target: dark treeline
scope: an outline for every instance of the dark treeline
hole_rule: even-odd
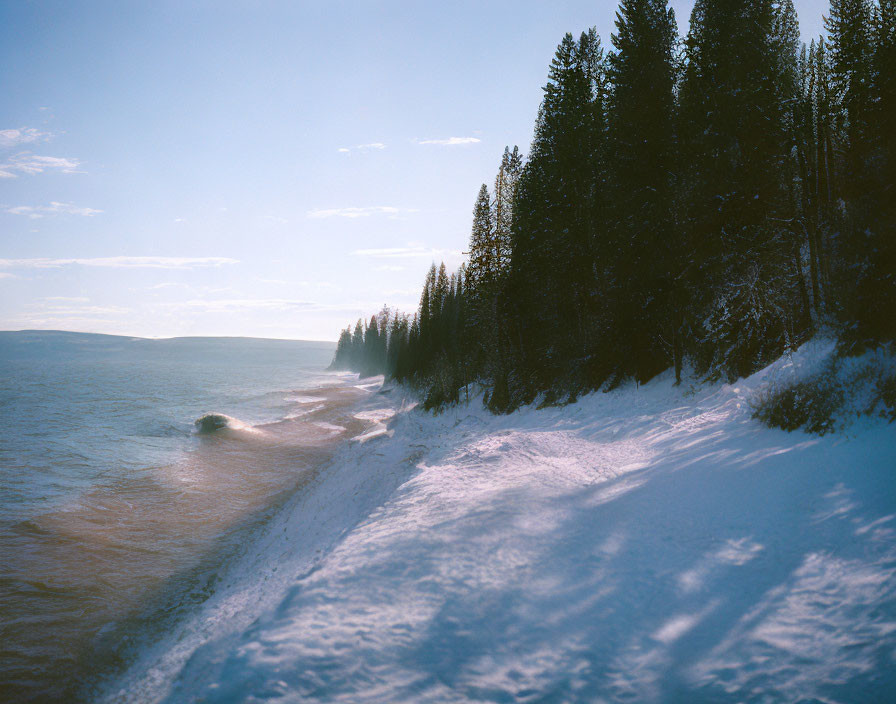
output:
[[[896,337],[896,0],[832,0],[824,36],[801,46],[793,0],[696,0],[685,41],[680,41],[674,16],[664,0],[622,0],[608,52],[594,30],[563,38],[552,61],[527,160],[516,147],[505,150],[492,190],[483,184],[475,201],[468,262],[455,273],[433,266],[427,274],[418,312],[412,317],[384,312],[342,333],[333,367],[382,374],[426,388],[428,407],[456,400],[474,380],[489,389],[488,405],[500,412],[545,393],[551,398],[633,379],[642,382],[673,366],[678,380],[685,359],[702,375],[732,379],[751,373],[825,326],[855,348]]]

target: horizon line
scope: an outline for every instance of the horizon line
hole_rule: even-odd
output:
[[[55,328],[24,328],[15,330],[7,329],[0,329],[0,334],[5,333],[58,333],[126,338],[153,341],[158,341],[184,339],[234,339],[267,340],[275,341],[335,343],[339,340],[275,337],[262,337],[250,335],[180,335],[151,337],[140,335],[133,335],[118,333],[104,333],[80,330],[67,330]]]

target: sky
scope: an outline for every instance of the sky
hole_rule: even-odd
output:
[[[344,326],[387,305],[412,313],[430,262],[459,266],[468,240],[474,201],[481,183],[492,184],[505,144],[527,151],[550,60],[563,34],[596,26],[608,48],[617,4],[600,0],[469,2],[210,0],[98,1],[0,0],[0,329],[59,329],[144,336],[223,335],[335,340]],[[827,2],[795,0],[804,39],[820,34]],[[685,33],[692,2],[673,1],[680,32]]]

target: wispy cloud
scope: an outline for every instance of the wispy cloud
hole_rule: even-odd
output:
[[[211,314],[220,313],[231,314],[243,312],[293,312],[316,313],[324,312],[337,313],[368,311],[381,305],[381,301],[322,302],[305,299],[279,298],[200,298],[182,301],[175,301],[156,304],[157,308],[180,314]]]
[[[258,282],[272,285],[297,287],[307,289],[314,289],[337,290],[339,287],[330,282],[326,281],[298,280],[292,280],[268,278],[257,278]]]
[[[19,259],[0,259],[0,268],[14,268],[47,269],[75,265],[91,267],[122,268],[190,269],[204,267],[215,267],[228,264],[236,264],[239,260],[221,257],[168,257],[146,256],[120,256],[116,257],[80,258],[41,258]]]
[[[8,158],[5,163],[0,163],[0,178],[15,178],[21,174],[33,175],[48,171],[55,171],[68,174],[85,173],[79,170],[80,160],[58,157],[35,155],[28,152],[21,152]]]
[[[25,215],[33,219],[62,214],[86,216],[90,217],[104,212],[102,210],[85,207],[79,207],[72,204],[53,201],[47,206],[23,206],[9,207],[5,208],[5,212],[17,215]]]
[[[76,329],[84,328],[95,329],[97,325],[120,325],[124,319],[133,315],[133,309],[115,306],[82,306],[76,305],[66,306],[59,306],[38,306],[32,311],[23,313],[10,319],[10,324],[30,328],[53,328]]]
[[[226,299],[195,299],[161,304],[166,308],[187,311],[200,311],[206,313],[227,313],[241,311],[310,311],[327,309],[326,305],[306,300],[278,298],[230,298]]]
[[[354,151],[359,151],[363,152],[376,150],[375,151],[383,150],[386,148],[386,144],[381,142],[372,142],[370,143],[362,144],[351,147],[341,147],[337,150],[339,153],[350,154]]]
[[[131,312],[130,308],[112,305],[102,305],[90,304],[90,299],[83,297],[44,297],[28,306],[35,312],[27,313],[34,320],[33,316],[47,316],[57,319],[75,316],[81,319],[109,315],[121,315]],[[45,318],[38,322],[47,322]]]
[[[387,248],[367,249],[361,249],[353,251],[351,255],[381,259],[422,258],[453,258],[462,256],[462,252],[458,250],[447,250],[443,249],[427,248],[420,246],[410,246],[406,247]]]
[[[13,274],[6,272],[0,272],[0,279],[2,279],[17,278]]]
[[[448,137],[450,138],[439,139],[417,140],[417,144],[424,145],[453,146],[472,144],[479,143],[481,140],[475,137]]]
[[[9,148],[23,144],[44,141],[48,140],[52,137],[51,133],[42,131],[35,128],[27,127],[20,127],[22,128],[0,130],[0,148]]]
[[[419,212],[415,209],[405,209],[389,206],[371,206],[367,207],[350,207],[330,209],[316,209],[307,212],[307,217],[315,219],[322,219],[334,217],[340,217],[353,219],[358,218],[369,217],[375,215],[385,215],[396,217],[403,213],[410,213]]]

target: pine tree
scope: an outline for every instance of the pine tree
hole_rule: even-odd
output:
[[[676,338],[680,325],[674,303],[679,298],[672,285],[683,268],[681,243],[674,241],[673,180],[675,149],[675,110],[674,95],[676,76],[674,58],[677,30],[674,15],[665,0],[623,0],[616,18],[617,33],[611,37],[616,51],[609,56],[609,75],[613,88],[610,100],[610,155],[612,179],[613,223],[612,243],[604,257],[611,275],[603,293],[613,304],[613,345],[619,370],[644,380],[665,369],[671,352],[680,376],[681,349],[666,349],[663,340]]]
[[[497,276],[502,277],[509,271],[512,248],[513,203],[515,198],[517,184],[523,167],[523,160],[518,148],[514,146],[512,151],[505,147],[498,173],[495,180],[494,197],[492,204],[492,214],[494,249],[494,266]]]
[[[862,318],[867,320],[867,334],[872,338],[889,340],[896,339],[896,126],[896,13],[896,0],[880,0],[873,61],[873,94],[876,109],[873,113],[871,123],[873,145],[876,157],[871,197],[873,212],[871,252],[870,283],[865,305],[861,310]]]
[[[896,154],[896,129],[892,126],[896,115],[896,0],[880,0],[880,7],[874,58],[874,92],[877,102],[877,110],[874,121],[877,129],[876,140],[880,147],[882,155],[882,182],[884,191],[881,198],[882,203],[887,210],[886,215],[891,223],[896,221]]]
[[[474,289],[485,288],[494,279],[495,266],[494,245],[495,229],[493,223],[491,201],[487,186],[482,183],[474,207],[472,229],[468,256],[470,276],[470,281]]]
[[[672,362],[679,376],[684,353],[691,355],[699,371],[732,378],[749,373],[839,314],[847,338],[870,341],[896,337],[896,216],[894,138],[894,1],[834,0],[826,23],[832,42],[820,38],[801,50],[794,0],[696,0],[683,55],[678,53],[674,17],[665,0],[623,0],[612,39],[615,51],[606,58],[595,30],[563,38],[551,63],[526,165],[516,149],[504,149],[492,195],[483,184],[476,199],[468,265],[449,276],[444,264],[430,267],[414,319],[383,311],[366,326],[342,332],[335,359],[367,365],[424,388],[426,408],[457,400],[459,390],[475,379],[490,385],[488,406],[498,413],[532,399],[539,390],[563,394],[632,376],[641,382]]]
[[[360,370],[364,360],[364,331],[363,322],[360,318],[356,323],[352,337],[351,370]]]
[[[583,34],[577,43],[569,33],[564,37],[551,64],[528,161],[519,179],[514,209],[509,297],[516,322],[515,338],[530,373],[542,379],[535,384],[544,384],[558,375],[574,358],[583,358],[593,337],[593,321],[598,299],[595,293],[595,254],[602,203],[604,119],[604,61],[599,39],[593,30]],[[544,336],[544,329],[558,330],[558,335]]]
[[[415,372],[422,370],[430,360],[431,355],[434,349],[434,335],[433,300],[436,281],[436,268],[433,262],[427,274],[424,285],[418,314],[417,327],[417,348],[415,358]]]
[[[844,193],[848,199],[855,200],[867,186],[868,148],[871,144],[872,94],[871,74],[873,62],[872,47],[874,8],[870,0],[831,0],[829,15],[823,19],[831,42],[831,73],[836,102],[844,127],[844,135],[847,143],[844,156]]]
[[[885,327],[893,329],[888,301],[892,298],[893,288],[884,284],[887,275],[881,268],[882,254],[885,259],[892,236],[892,223],[880,220],[881,212],[888,206],[880,200],[882,192],[875,177],[880,162],[875,115],[877,96],[875,23],[879,27],[875,5],[869,0],[833,0],[824,23],[831,40],[830,65],[834,102],[839,120],[840,144],[838,167],[840,174],[840,193],[845,204],[838,222],[837,259],[846,265],[840,267],[837,283],[840,290],[841,318],[850,330],[847,337],[862,342],[877,337]],[[887,312],[880,316],[882,302]],[[891,116],[884,124],[892,122]]]
[[[351,328],[349,327],[341,331],[333,361],[329,368],[333,370],[337,370],[350,369],[352,362],[352,341]]]
[[[782,351],[793,326],[791,297],[795,288],[789,274],[785,198],[785,178],[787,159],[787,124],[779,90],[783,81],[779,39],[775,35],[776,10],[771,0],[738,3],[727,0],[696,0],[686,43],[687,65],[681,92],[680,128],[683,142],[683,210],[690,259],[686,283],[696,294],[689,306],[696,340],[692,346],[700,368],[714,369],[730,378],[747,375]]]

